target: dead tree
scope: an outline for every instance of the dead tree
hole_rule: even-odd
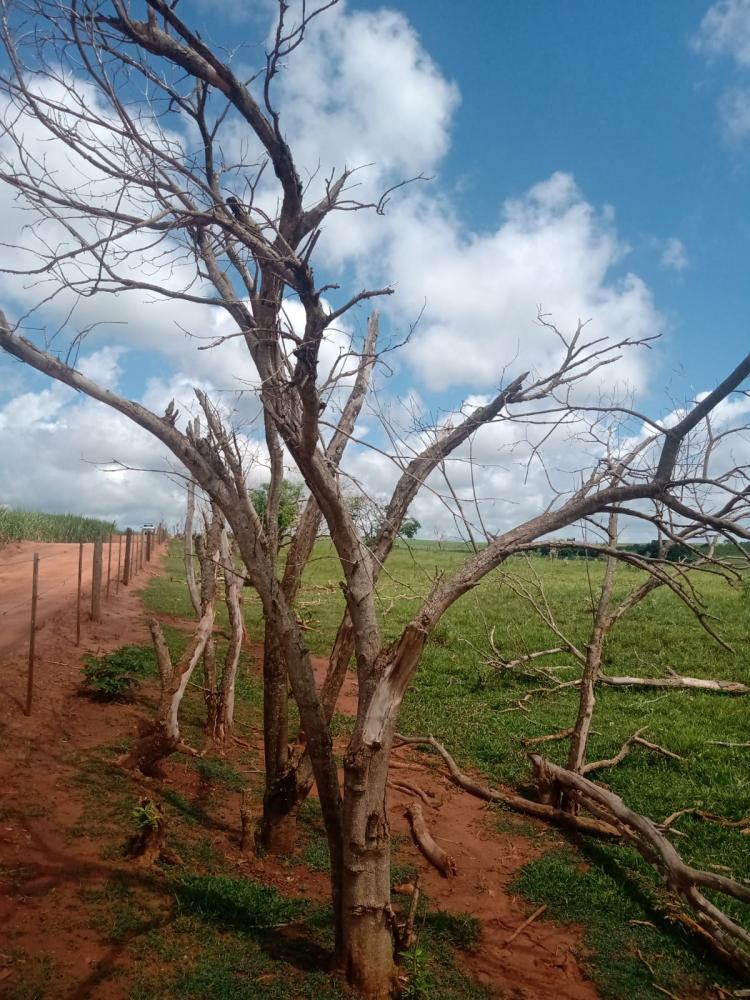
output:
[[[203,614],[195,632],[177,663],[173,662],[159,622],[151,621],[150,626],[160,677],[160,694],[155,722],[142,725],[141,731],[130,752],[121,760],[125,767],[139,770],[145,775],[159,777],[163,775],[162,762],[177,751],[194,755],[198,752],[182,741],[179,726],[179,710],[186,689],[196,667],[200,661],[213,628],[215,612],[211,604]]]
[[[705,538],[705,526],[695,522],[679,526],[665,524],[661,519],[662,513],[657,506],[651,521],[662,537],[657,554],[650,558],[618,546],[618,511],[612,510],[602,531],[604,538],[602,545],[583,541],[577,544],[585,553],[605,559],[605,568],[593,606],[591,628],[585,644],[577,643],[561,628],[546,595],[542,577],[533,571],[530,582],[508,572],[503,576],[504,583],[527,603],[550,630],[559,644],[548,649],[533,651],[511,661],[504,660],[496,646],[492,629],[489,639],[494,655],[487,662],[502,672],[521,672],[544,682],[545,687],[535,690],[540,694],[572,687],[579,691],[577,716],[571,728],[553,736],[557,739],[570,739],[567,768],[578,775],[618,763],[635,744],[666,753],[663,749],[643,739],[640,732],[630,737],[612,760],[587,763],[587,749],[598,686],[685,688],[721,691],[731,694],[742,694],[750,691],[746,685],[736,682],[681,676],[672,671],[668,677],[607,676],[602,669],[606,641],[615,626],[649,595],[665,586],[693,612],[698,622],[711,637],[726,648],[727,644],[719,635],[692,579],[696,574],[709,573],[733,584],[742,579],[738,570],[727,561],[716,557],[711,544]],[[567,653],[582,667],[580,679],[562,681],[539,663],[545,657]],[[613,601],[613,589],[618,562],[625,562],[642,570],[645,576],[621,599]],[[671,563],[668,556],[677,544],[689,549],[693,562]],[[550,542],[544,546],[553,549],[567,543]],[[566,806],[575,808],[575,800],[570,800]],[[731,523],[727,523],[727,532],[731,537]],[[747,554],[738,548],[744,562]],[[703,457],[700,466],[707,466]]]
[[[750,976],[750,933],[737,923],[704,894],[705,889],[750,904],[750,888],[724,875],[693,868],[684,862],[674,847],[652,821],[628,808],[616,794],[580,775],[560,767],[534,753],[530,757],[539,784],[565,798],[575,797],[580,807],[619,829],[622,835],[662,876],[669,891],[691,910],[693,919],[678,910],[673,915],[691,930],[699,934],[714,952],[746,978]]]
[[[195,393],[207,431],[180,430],[173,407],[161,416],[102,387],[75,369],[75,348],[65,361],[1,323],[0,348],[38,370],[118,410],[162,441],[221,512],[232,530],[299,709],[304,741],[319,794],[329,844],[337,958],[353,987],[370,1000],[388,998],[396,988],[394,931],[390,901],[390,832],[385,804],[389,757],[400,704],[434,628],[448,609],[517,550],[592,515],[652,499],[677,512],[692,511],[694,480],[681,474],[680,461],[691,434],[750,374],[749,355],[712,392],[668,425],[638,416],[653,428],[653,443],[624,465],[615,485],[598,464],[576,489],[512,529],[494,535],[455,572],[438,579],[398,638],[386,643],[378,620],[375,584],[407,508],[427,477],[486,423],[503,419],[564,421],[576,412],[575,388],[636,343],[587,339],[582,323],[570,336],[550,331],[556,349],[543,373],[514,369],[489,402],[434,430],[432,442],[402,466],[376,545],[367,547],[347,507],[342,471],[329,451],[337,437],[324,412],[332,394],[375,362],[354,344],[332,374],[319,370],[321,347],[333,324],[352,308],[392,289],[364,289],[332,308],[312,266],[323,224],[331,212],[369,208],[382,212],[386,197],[371,206],[355,202],[347,188],[351,170],[329,176],[319,196],[308,198],[274,102],[274,80],[303,39],[309,22],[333,4],[305,7],[293,23],[286,2],[278,5],[279,18],[263,71],[247,82],[164,0],[147,0],[144,21],[120,0],[68,3],[28,0],[14,8],[1,29],[9,62],[0,84],[12,110],[6,123],[6,156],[0,176],[39,216],[63,227],[68,243],[38,243],[38,269],[65,290],[86,294],[139,291],[223,310],[248,353],[248,376],[255,381],[272,462],[276,437],[303,479],[327,525],[341,566],[348,618],[342,625],[329,679],[320,693],[289,591],[279,579],[271,521],[262,523],[246,494],[240,442],[203,391]],[[359,685],[358,715],[344,762],[344,785],[341,789],[328,723],[347,649],[355,655]],[[28,149],[23,124],[30,118],[82,165],[80,186],[45,168]],[[719,534],[743,502],[728,470],[723,497],[700,511],[707,524]],[[250,152],[240,165],[223,159],[223,135],[241,136]],[[298,300],[305,316],[301,327],[293,330],[284,319],[285,298]],[[174,140],[174,130],[200,136],[196,154]],[[267,734],[267,754],[275,756],[287,740],[282,731]],[[133,240],[150,266],[139,271],[132,266]],[[198,660],[193,654],[177,672],[179,683]],[[257,192],[273,176],[272,198]],[[40,21],[39,31],[26,32],[27,18]],[[281,666],[269,687],[280,693]]]

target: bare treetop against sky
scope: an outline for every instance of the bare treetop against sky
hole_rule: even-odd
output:
[[[676,405],[708,389],[746,352],[745,304],[750,227],[746,215],[750,142],[750,0],[646,2],[587,0],[572,4],[482,2],[470,16],[449,0],[415,0],[407,4],[342,3],[316,22],[308,43],[290,55],[276,84],[282,119],[305,183],[322,190],[332,168],[358,167],[356,198],[376,201],[387,186],[420,175],[426,178],[393,192],[384,215],[343,212],[329,218],[317,249],[318,271],[345,278],[349,286],[330,293],[333,306],[361,288],[392,284],[396,293],[381,303],[383,339],[402,340],[419,318],[410,340],[377,374],[378,404],[403,426],[444,418],[472,392],[471,403],[483,402],[520,365],[545,365],[551,337],[535,320],[539,306],[565,331],[590,318],[590,335],[637,339],[660,333],[662,342],[603,371],[600,393],[631,388],[640,408],[662,418],[665,385]],[[253,384],[254,372],[237,340],[197,352],[231,329],[219,310],[183,301],[157,301],[143,290],[76,300],[69,290],[38,307],[53,286],[9,273],[21,266],[18,245],[37,250],[53,236],[1,187],[0,304],[29,337],[59,335],[52,346],[63,351],[79,330],[91,330],[80,349],[78,368],[160,412],[171,398],[190,408],[194,383],[219,392],[250,442],[258,438],[255,483],[267,478],[255,399],[234,394]],[[3,355],[0,359],[0,446],[4,473],[0,502],[79,510],[128,522],[180,515],[182,491],[163,477],[96,468],[115,459],[131,467],[166,468],[168,464],[154,440],[118,414],[34,374]],[[508,424],[486,427],[474,443],[476,491],[487,499],[485,517],[496,529],[538,507],[551,475],[559,487],[590,445],[557,433],[557,467],[526,466],[528,450],[520,438],[510,460],[499,449],[515,442]],[[258,68],[274,4],[256,5],[269,19],[227,13],[225,4],[193,1],[179,8],[213,44],[226,47],[239,74]],[[349,451],[345,467],[375,497],[388,493],[397,469],[375,449],[380,433],[365,411],[360,443]],[[80,176],[81,166],[29,122],[25,149],[63,176]],[[456,530],[446,506],[427,490],[413,507],[426,535]],[[180,280],[180,261],[151,260],[134,244],[127,266],[143,280]],[[351,331],[362,335],[368,314],[365,303],[329,334],[325,360],[331,365]],[[189,146],[196,137],[173,121],[174,142]],[[13,157],[8,141],[0,137],[0,157]],[[236,135],[238,161],[245,137]]]

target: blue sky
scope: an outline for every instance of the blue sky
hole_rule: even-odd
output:
[[[385,220],[348,214],[331,222],[320,243],[319,276],[344,279],[345,290],[392,281],[397,294],[384,305],[383,329],[402,333],[426,304],[425,316],[386,389],[395,402],[406,397],[428,413],[493,389],[508,358],[543,367],[548,350],[533,323],[538,303],[566,330],[589,317],[596,335],[663,335],[658,350],[619,370],[616,378],[634,385],[640,406],[657,416],[688,395],[711,388],[746,352],[745,307],[750,240],[750,0],[557,0],[482,0],[467,7],[449,0],[378,3],[350,0],[322,17],[277,84],[282,117],[302,169],[374,162],[362,177],[365,196],[422,170],[434,179],[397,193]],[[163,460],[153,443],[95,407],[0,358],[0,443],[9,473],[0,489],[0,501],[79,510],[84,495],[88,510],[129,521],[154,520],[149,503],[177,517],[182,496],[165,479],[97,473],[96,463],[115,458],[129,465],[155,467]],[[102,321],[82,353],[97,376],[158,408],[173,396],[184,405],[194,381],[221,390],[232,389],[245,361],[233,350],[198,355],[180,328],[211,329],[218,320],[204,312],[155,307],[141,296],[86,303],[86,321]],[[235,61],[252,62],[260,51],[258,22],[240,7],[229,14],[220,0],[188,0],[179,8],[212,42],[235,49]],[[375,496],[387,493],[390,473],[363,449],[353,449],[353,472]],[[13,318],[30,306],[36,293],[7,277],[0,281],[5,309]],[[417,515],[437,530],[447,530],[444,512],[425,500]],[[7,193],[0,191],[0,212],[10,233],[20,222]],[[487,489],[500,496],[515,481],[489,472]],[[29,450],[43,456],[45,471],[29,472]],[[501,444],[489,440],[485,446],[488,469]],[[350,318],[350,329],[363,330],[365,309]],[[33,321],[56,325],[62,316],[51,311]],[[531,483],[532,503],[539,503],[541,485]]]
[[[452,147],[441,173],[445,183],[452,186],[463,216],[477,229],[496,224],[500,202],[558,170],[571,172],[589,201],[614,206],[619,234],[633,248],[623,264],[646,278],[667,321],[668,363],[697,385],[719,375],[746,351],[750,250],[750,144],[725,139],[716,104],[736,75],[731,58],[706,59],[691,45],[709,5],[703,0],[560,0],[486,0],[472,5],[473,15],[449,0],[414,0],[401,6],[419,33],[426,49],[461,89],[461,105],[455,117]],[[678,274],[659,266],[661,249],[653,242],[675,236],[683,242],[689,266]],[[379,4],[356,4],[375,10]]]

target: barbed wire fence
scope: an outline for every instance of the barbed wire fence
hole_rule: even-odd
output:
[[[121,586],[128,587],[150,562],[156,548],[166,541],[168,534],[166,526],[162,522],[153,528],[149,526],[138,532],[130,528],[123,532],[111,532],[91,542],[79,542],[77,569],[69,573],[62,579],[45,586],[45,564],[59,557],[57,553],[35,552],[5,559],[0,547],[0,595],[7,572],[25,565],[31,568],[31,580],[24,579],[21,585],[27,588],[25,595],[10,605],[0,603],[0,631],[7,617],[28,607],[29,612],[27,681],[24,713],[28,716],[32,713],[34,693],[34,674],[36,662],[36,635],[47,622],[40,619],[39,611],[44,609],[44,598],[65,588],[73,589],[72,585],[75,580],[76,647],[80,645],[82,623],[84,619],[84,598],[89,598],[88,620],[97,623],[101,622],[103,602],[118,594]],[[84,586],[84,565],[90,560],[91,586],[88,594],[88,578]]]

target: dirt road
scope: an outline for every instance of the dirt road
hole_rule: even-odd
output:
[[[22,542],[0,548],[0,656],[16,651],[28,640],[30,620],[33,556],[35,552],[40,556],[37,617],[37,626],[40,630],[53,617],[69,609],[72,624],[75,620],[79,548],[79,544]],[[84,544],[83,569],[83,608],[87,610],[92,576],[93,543]],[[118,544],[115,538],[112,548],[111,587],[115,583],[118,555]],[[108,559],[108,544],[104,545],[104,582],[106,587]]]

